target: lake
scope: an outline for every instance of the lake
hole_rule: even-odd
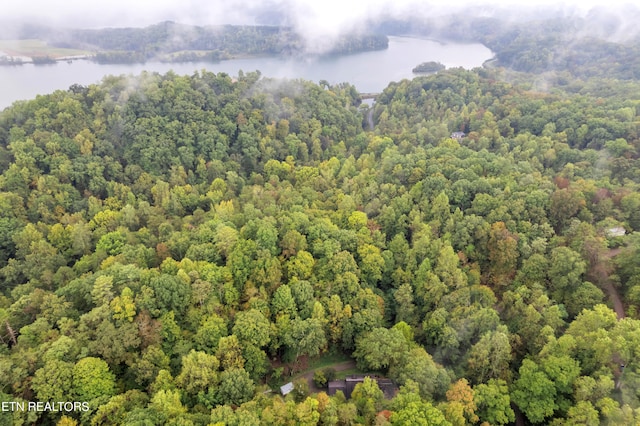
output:
[[[270,57],[226,60],[218,63],[201,62],[181,63],[148,62],[144,64],[111,64],[103,65],[84,60],[76,60],[71,63],[61,62],[51,65],[0,66],[0,109],[4,109],[16,100],[30,99],[39,94],[47,94],[59,89],[66,90],[73,84],[87,85],[100,82],[105,75],[138,74],[144,70],[162,73],[172,70],[178,74],[191,74],[195,71],[204,69],[214,72],[225,72],[235,77],[240,69],[246,72],[260,70],[263,76],[281,78],[301,78],[317,82],[325,79],[331,84],[346,82],[353,83],[360,92],[381,92],[390,82],[415,77],[411,70],[420,63],[428,61],[438,61],[448,67],[461,67],[469,69],[480,66],[494,54],[482,44],[464,44],[406,37],[389,37],[389,48],[385,50],[359,53],[354,55],[301,59]]]

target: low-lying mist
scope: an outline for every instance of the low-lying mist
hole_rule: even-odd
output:
[[[309,52],[325,52],[343,35],[357,33],[365,33],[386,21],[411,21],[414,27],[426,22],[432,27],[455,25],[458,20],[462,25],[480,17],[497,17],[502,21],[521,22],[558,17],[569,17],[585,19],[589,25],[584,25],[584,31],[600,38],[610,38],[615,41],[627,40],[636,34],[635,27],[640,12],[637,7],[625,2],[610,1],[602,6],[602,1],[558,2],[543,0],[523,5],[508,1],[489,0],[481,3],[458,0],[424,2],[415,0],[356,0],[348,1],[326,0],[218,0],[214,1],[198,0],[181,1],[173,0],[142,0],[134,2],[119,0],[86,2],[81,0],[28,0],[20,2],[3,2],[0,7],[0,35],[3,39],[20,38],[25,34],[24,25],[30,25],[32,35],[34,27],[42,26],[59,30],[65,28],[143,27],[167,20],[188,25],[210,26],[228,24],[286,26],[299,34]],[[456,20],[442,18],[454,15]]]

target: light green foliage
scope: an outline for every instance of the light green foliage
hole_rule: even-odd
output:
[[[547,258],[541,254],[537,253],[524,260],[516,278],[518,282],[527,283],[537,283],[542,284],[545,282],[549,266],[549,262]]]
[[[583,372],[590,373],[607,364],[611,358],[613,347],[613,342],[610,331],[616,323],[616,313],[604,305],[597,305],[591,310],[583,310],[569,326],[565,335],[572,336],[575,340],[574,357],[580,362],[580,366]]]
[[[215,356],[207,354],[203,352],[193,350],[182,358],[182,367],[180,373],[176,378],[176,384],[187,393],[192,394],[196,394],[201,391],[206,391],[210,386],[214,386],[219,382],[218,369],[220,364],[218,360]]]
[[[267,288],[274,288],[280,284],[282,275],[282,269],[280,261],[267,250],[265,249],[260,249],[257,254],[257,257],[255,263],[255,268],[250,278],[252,283],[258,286],[263,286]]]
[[[606,149],[614,156],[618,157],[622,156],[633,149],[628,143],[627,141],[621,138],[615,139],[617,140],[608,141],[604,144]]]
[[[178,418],[186,413],[186,409],[182,404],[180,400],[180,393],[176,391],[171,391],[159,390],[151,399],[150,408],[169,417]]]
[[[167,312],[172,311],[177,314],[184,312],[189,303],[191,290],[189,285],[184,282],[174,275],[162,274],[151,279],[150,287],[153,289],[157,305],[161,312]]]
[[[301,377],[293,381],[293,389],[291,393],[295,401],[299,403],[308,397],[310,393],[310,387],[308,382],[306,378]]]
[[[348,221],[349,227],[355,230],[358,230],[364,227],[366,227],[368,219],[366,213],[358,211],[353,211],[349,216]]]
[[[220,376],[220,382],[215,392],[215,398],[218,404],[239,405],[250,400],[253,396],[254,390],[254,384],[249,375],[243,368],[230,368],[230,369],[223,371]]]
[[[555,357],[557,356],[549,356],[541,359],[540,366],[549,379],[553,382],[556,389],[556,398],[555,402],[560,410],[565,411],[571,404],[570,397],[573,392],[574,386],[574,382],[580,374],[580,370],[579,363],[573,359],[567,356]]]
[[[548,377],[532,360],[525,359],[522,364],[519,370],[519,378],[515,381],[511,395],[514,402],[532,423],[541,423],[547,418],[551,416],[558,407],[556,400],[557,395],[555,385]]]
[[[274,400],[272,406],[267,407],[263,412],[261,419],[263,423],[268,425],[291,424],[291,425],[304,424],[310,426],[317,423],[320,416],[317,411],[318,401],[308,398],[298,404],[291,400],[285,401],[278,399]]]
[[[147,385],[155,380],[161,370],[169,370],[170,364],[170,358],[164,353],[160,347],[156,345],[153,345],[146,348],[143,352],[141,358],[134,363],[131,368],[135,375],[136,382],[141,385]]]
[[[320,419],[320,414],[318,411],[318,406],[319,404],[317,400],[309,397],[307,398],[301,403],[296,407],[296,424],[307,426],[312,426],[317,424]]]
[[[613,340],[614,338],[616,352],[620,357],[622,362],[626,365],[630,364],[637,365],[640,348],[640,320],[629,318],[625,318],[616,323],[611,333]]]
[[[232,368],[243,368],[245,361],[242,355],[242,347],[235,335],[231,335],[220,338],[216,352],[216,357],[219,359],[221,368],[225,370]]]
[[[126,361],[130,361],[133,355],[139,348],[141,341],[137,325],[133,322],[125,321],[118,324],[113,324],[111,311],[107,305],[103,305],[85,314],[80,318],[80,322],[78,328],[84,338],[89,340],[87,347],[89,353],[99,355],[112,367],[117,365]]]
[[[459,259],[450,245],[445,245],[439,252],[434,272],[446,287],[449,292],[467,285],[467,279],[463,272],[459,268]]]
[[[225,257],[229,255],[238,238],[238,233],[236,229],[227,225],[221,225],[217,227],[214,237],[214,243],[218,251]]]
[[[272,310],[275,315],[287,315],[290,317],[295,317],[297,314],[296,304],[294,299],[291,293],[291,288],[287,285],[283,284],[276,290],[272,298]]]
[[[252,240],[239,239],[233,247],[227,258],[227,265],[231,272],[236,289],[241,292],[243,291],[248,279],[251,275],[255,266],[255,255],[257,251],[257,244]]]
[[[181,342],[180,329],[179,325],[175,322],[175,317],[173,311],[165,314],[161,317],[159,322],[160,328],[160,336],[162,339],[162,347],[166,354],[172,354],[176,352],[176,347]]]
[[[258,224],[258,228],[256,234],[256,242],[259,248],[267,249],[273,256],[277,255],[279,251],[277,243],[278,241],[278,232],[274,225],[274,221],[273,218],[268,218],[272,220],[265,219]]]
[[[576,405],[569,408],[567,412],[567,423],[571,425],[577,425],[596,426],[601,424],[599,414],[595,407],[588,401],[579,401]]]
[[[176,386],[173,378],[171,374],[168,370],[159,370],[156,378],[154,382],[150,385],[149,390],[151,394],[155,393],[161,390],[175,390]]]
[[[131,390],[121,394],[113,396],[107,403],[100,406],[91,420],[91,426],[99,426],[117,423],[122,424],[127,414],[137,408],[142,408],[148,403],[149,397],[144,393],[138,390]]]
[[[225,321],[217,315],[212,315],[204,318],[194,337],[197,349],[209,353],[213,353],[217,347],[220,338],[225,336],[228,333]]]
[[[451,423],[446,420],[442,412],[428,402],[420,401],[415,402],[410,402],[401,409],[393,413],[390,419],[392,424],[397,425],[435,426],[451,426]]]
[[[382,257],[378,248],[370,244],[364,244],[358,248],[358,252],[360,259],[360,272],[361,270],[363,280],[371,286],[374,286],[382,277],[382,270],[384,266],[384,260]]]
[[[98,358],[92,357],[86,357],[77,362],[73,368],[73,384],[72,386],[73,394],[78,401],[85,401],[89,402],[96,398],[107,398],[113,396],[116,390],[115,385],[115,379],[106,362]]]
[[[498,330],[494,331],[486,332],[476,344],[472,347],[468,353],[469,376],[474,379],[478,383],[483,383],[490,379],[508,379],[510,375],[509,368],[509,364],[511,360],[511,353],[512,349],[509,340],[509,334],[505,326],[501,326]]]
[[[262,350],[250,344],[244,344],[242,353],[245,360],[244,368],[249,374],[253,381],[257,381],[265,376],[269,365],[266,353]]]
[[[576,401],[589,401],[595,404],[596,403],[603,398],[606,398],[614,388],[614,382],[612,378],[608,376],[600,376],[596,379],[590,376],[580,376],[574,382],[574,393],[573,395]]]
[[[314,318],[310,318],[305,320],[297,319],[292,320],[290,327],[287,332],[283,337],[283,342],[292,352],[294,359],[301,355],[315,356],[319,354],[326,348],[327,342],[325,332],[321,321]]]
[[[474,399],[478,408],[477,412],[479,419],[493,425],[504,425],[515,421],[515,414],[510,405],[510,398],[506,382],[502,380],[490,379],[486,384],[482,383],[474,387]]]
[[[410,381],[414,383],[418,388],[420,395],[426,399],[431,399],[437,394],[442,395],[447,388],[450,380],[445,370],[440,367],[435,363],[430,355],[422,347],[416,347],[404,353],[396,365],[392,365],[389,369],[389,376],[398,382],[399,384],[404,385]]]
[[[586,264],[580,257],[580,255],[567,247],[558,247],[552,251],[550,268],[548,273],[552,291],[559,297],[564,297],[576,290],[581,282],[581,278],[586,269]]]
[[[240,341],[250,343],[257,347],[262,347],[268,344],[270,340],[270,324],[267,318],[259,311],[255,309],[251,309],[251,310],[240,312],[236,316],[233,328],[233,334],[237,336]]]
[[[101,250],[110,255],[116,255],[122,252],[123,248],[126,243],[126,237],[122,233],[118,232],[111,232],[102,236],[96,245],[96,250]]]
[[[397,304],[396,315],[396,319],[398,322],[402,321],[411,324],[415,323],[415,314],[416,308],[414,303],[413,290],[411,286],[407,283],[401,285],[394,294],[394,298]]]
[[[30,253],[32,244],[36,243],[43,240],[44,238],[43,234],[38,230],[34,224],[29,223],[21,230],[13,235],[13,241],[15,245],[16,253],[17,258],[25,258]]]
[[[78,426],[78,422],[74,419],[65,415],[63,415],[60,420],[56,425],[57,426]]]
[[[635,231],[640,230],[640,194],[636,192],[629,194],[621,200],[621,206],[624,213],[631,228]]]
[[[235,426],[238,424],[235,412],[230,406],[226,405],[219,405],[211,410],[211,424],[216,425],[224,425]]]
[[[114,296],[113,291],[113,277],[106,275],[102,275],[96,278],[91,294],[93,301],[96,306],[99,306],[106,303],[110,303]]]
[[[291,279],[307,279],[311,277],[312,272],[315,261],[311,253],[301,249],[296,255],[290,258],[285,265],[287,276]]]
[[[362,369],[385,370],[400,361],[401,357],[408,351],[409,345],[405,337],[399,329],[394,328],[390,329],[380,328],[375,328],[370,332],[365,334],[357,340],[354,355]]]
[[[296,303],[298,313],[302,319],[310,318],[314,310],[314,290],[312,286],[308,281],[298,280],[293,280],[290,284],[291,293]]]
[[[384,398],[384,394],[379,388],[376,381],[368,377],[365,377],[364,381],[356,385],[351,395],[352,400],[358,409],[359,413],[369,422],[371,422],[378,411],[380,411],[381,405]]]
[[[41,368],[35,372],[31,385],[39,401],[63,401],[71,394],[74,378],[74,365],[71,363],[57,360],[53,360],[48,362]]]
[[[328,381],[324,374],[325,373],[321,370],[315,370],[313,376],[313,381],[315,385],[319,388],[326,388],[327,386]]]
[[[541,289],[531,290],[523,286],[512,292],[508,291],[503,296],[502,302],[503,308],[503,318],[511,330],[520,337],[520,343],[513,348],[517,351],[526,350],[533,353],[538,353],[546,343],[555,330],[564,325],[563,317],[567,314],[547,296]]]
[[[133,299],[133,293],[129,287],[125,287],[122,291],[121,295],[113,299],[110,304],[111,308],[113,312],[113,319],[118,320],[132,322],[134,317],[136,313],[136,308]]]
[[[591,282],[586,281],[579,284],[577,288],[566,297],[566,305],[567,311],[570,315],[575,316],[583,310],[593,308],[594,306],[603,302],[605,295],[603,291]]]
[[[81,349],[75,339],[62,335],[56,341],[52,342],[49,348],[43,356],[44,361],[57,360],[71,362],[77,359],[77,357]],[[1,314],[0,316],[0,322],[1,320]]]
[[[490,264],[491,281],[497,286],[502,286],[507,284],[512,276],[515,275],[515,270],[519,254],[517,249],[518,237],[509,231],[503,222],[497,222],[492,224],[487,245]]]

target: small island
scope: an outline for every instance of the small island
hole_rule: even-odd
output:
[[[430,61],[428,62],[424,62],[418,65],[412,69],[412,73],[419,74],[434,73],[445,69],[446,67],[442,63],[434,61]]]

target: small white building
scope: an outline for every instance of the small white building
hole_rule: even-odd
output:
[[[606,232],[607,237],[618,237],[623,236],[627,233],[624,227],[613,227],[607,229]]]
[[[294,390],[294,386],[293,382],[290,382],[280,387],[280,391],[283,396],[287,395],[289,393]]]

